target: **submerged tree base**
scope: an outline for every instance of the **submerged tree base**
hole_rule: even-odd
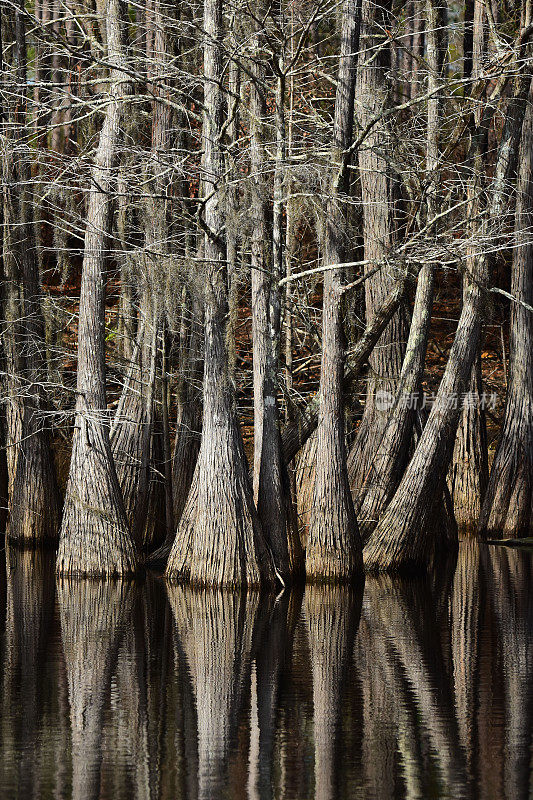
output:
[[[220,419],[215,431],[210,431],[205,425],[200,452],[189,496],[181,519],[167,564],[166,577],[170,582],[187,582],[196,587],[255,588],[275,584],[275,573],[271,554],[265,542],[253,501],[239,430],[231,412],[226,408],[225,420]]]
[[[113,461],[107,432],[99,422],[93,422],[82,413],[78,413],[67,493],[61,531],[56,570],[59,575],[83,577],[115,577],[130,576],[137,571],[136,556],[128,525]]]

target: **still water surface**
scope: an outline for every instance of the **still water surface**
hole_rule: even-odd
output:
[[[117,583],[56,583],[49,555],[9,551],[0,583],[0,798],[145,800],[185,798],[332,798],[488,798],[514,800],[533,796],[533,553],[464,543],[456,562],[425,579],[368,578],[359,591],[310,588],[275,598],[169,588],[156,576],[130,586]]]

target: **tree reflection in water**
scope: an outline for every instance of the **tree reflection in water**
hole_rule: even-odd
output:
[[[150,576],[142,583],[74,581],[56,583],[50,555],[9,550],[0,576],[1,638],[0,796],[7,797],[160,800],[206,798],[376,798],[454,798],[524,800],[532,794],[533,554],[529,551],[462,543],[455,562],[425,578],[367,578],[365,585],[349,589],[309,586],[304,593],[285,592],[278,596],[190,590]]]

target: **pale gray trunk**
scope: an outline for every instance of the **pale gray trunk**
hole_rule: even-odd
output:
[[[206,269],[204,322],[205,330],[204,385],[202,439],[192,485],[169,558],[166,573],[169,579],[188,579],[191,583],[215,586],[259,585],[274,580],[272,559],[265,542],[255,507],[235,408],[233,383],[228,373],[228,358],[226,338],[228,299],[224,270],[226,255],[221,197],[224,164],[220,138],[223,124],[222,59],[222,0],[204,0],[204,98],[203,159],[205,204],[201,212],[204,216]]]
[[[91,176],[79,310],[77,402],[72,454],[58,554],[57,569],[60,574],[105,575],[121,575],[135,571],[135,553],[110,445],[106,398],[104,313],[105,309],[105,240],[109,225],[109,194],[113,185],[113,168],[119,139],[123,97],[127,87],[122,69],[126,66],[123,45],[123,20],[120,0],[107,0],[106,19],[108,59],[112,66],[109,98]]]
[[[459,404],[452,399],[463,396],[467,388],[479,341],[483,296],[488,282],[491,264],[489,254],[480,253],[472,265],[472,272],[465,275],[466,293],[454,341],[436,399],[413,456],[394,496],[364,550],[365,567],[370,570],[391,571],[411,567],[426,569],[432,555],[443,543],[443,536],[432,536],[433,528],[438,522],[435,518],[436,503],[441,495],[451,457],[461,410]],[[520,136],[525,109],[526,92],[530,82],[522,79],[517,82],[516,93],[509,102],[492,183],[488,190],[488,225],[498,228],[508,194],[508,182]]]
[[[364,495],[368,487],[369,472],[388,420],[388,412],[381,409],[381,404],[376,402],[376,392],[384,392],[388,396],[395,397],[404,355],[407,333],[403,314],[401,310],[391,319],[370,359],[371,376],[368,381],[365,408],[348,460],[348,472],[353,495],[357,506],[359,494]],[[361,146],[358,153],[364,228],[364,256],[366,260],[377,263],[384,261],[392,252],[396,242],[395,219],[395,189],[387,161],[387,148],[391,146],[388,125],[381,121],[374,127]],[[372,120],[383,112],[387,104],[387,71],[389,64],[389,50],[382,42],[383,32],[390,23],[390,2],[377,4],[372,0],[362,0],[361,15],[361,53],[357,79],[358,121],[363,128]],[[380,305],[393,289],[394,276],[386,266],[365,283],[366,320],[370,322]],[[379,42],[380,52],[374,52]],[[370,272],[372,265],[365,268]]]
[[[306,552],[306,575],[308,580],[330,581],[334,582],[350,580],[362,569],[361,545],[348,478],[345,443],[343,382],[345,360],[342,315],[342,268],[334,269],[328,268],[324,274],[319,420],[317,431],[315,483]],[[357,0],[344,0],[331,161],[334,169],[330,189],[330,198],[326,209],[324,253],[325,266],[342,263],[346,247],[347,227],[343,200],[347,191],[347,151],[351,144],[356,73],[356,58],[359,36],[359,9]]]

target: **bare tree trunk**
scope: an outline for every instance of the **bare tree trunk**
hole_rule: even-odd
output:
[[[348,479],[345,444],[343,383],[344,371],[344,334],[342,322],[342,268],[325,270],[324,282],[319,422],[317,432],[315,484],[306,553],[306,575],[309,580],[325,580],[336,582],[352,579],[362,568],[361,543]],[[338,78],[336,95],[332,155],[334,174],[332,182],[330,200],[327,205],[325,227],[324,258],[328,266],[342,263],[345,249],[346,222],[342,199],[347,190],[347,151],[351,144],[356,73],[356,58],[359,36],[359,10],[357,0],[344,0]]]
[[[533,221],[533,117],[530,99],[524,120],[519,158],[519,170],[515,224],[515,247],[513,254],[511,293],[514,299],[511,303],[509,385],[501,433],[479,524],[481,535],[495,537],[533,536],[533,320],[531,308],[533,304],[533,246],[530,241]]]
[[[5,317],[9,328],[5,344],[7,389],[6,432],[9,502],[10,510],[8,537],[19,542],[33,543],[57,539],[61,507],[50,433],[50,421],[43,386],[47,378],[46,350],[41,291],[32,208],[30,155],[24,137],[28,119],[26,105],[27,72],[24,10],[22,2],[15,10],[14,37],[16,93],[21,95],[18,106],[12,114],[13,140],[11,148],[7,136],[3,162],[4,203],[3,264],[6,281]]]
[[[368,383],[365,409],[348,460],[348,471],[352,492],[357,506],[360,492],[363,496],[367,489],[369,472],[388,420],[388,414],[376,400],[376,392],[384,393],[383,397],[395,397],[405,350],[407,334],[403,312],[399,311],[393,318],[381,337],[378,347],[370,358],[371,376]],[[377,263],[385,261],[396,243],[396,232],[394,187],[387,161],[387,150],[389,139],[387,123],[376,124],[358,152],[364,227],[364,251],[366,260]],[[361,54],[357,80],[358,120],[363,128],[384,110],[387,100],[387,84],[386,77],[389,58],[388,46],[382,39],[384,30],[389,25],[390,2],[376,3],[372,0],[362,0],[361,19]],[[386,266],[365,283],[366,320],[370,322],[380,305],[390,292],[394,284],[394,276]]]
[[[466,534],[473,531],[478,522],[482,504],[488,481],[488,461],[486,419],[484,410],[479,400],[483,394],[480,342],[472,369],[468,394],[470,401],[464,403],[458,428],[449,478],[450,489],[453,500],[455,516],[462,532]],[[484,42],[484,5],[482,0],[475,0],[473,26],[471,75],[475,80],[482,74],[484,56],[487,48]],[[483,166],[481,154],[475,153],[473,160],[473,175],[467,190],[471,195],[469,228],[474,242],[472,259],[476,257],[475,253],[476,249],[475,238],[478,227],[476,216],[480,209],[475,194],[481,183],[482,178],[481,171]],[[481,109],[475,111],[476,123],[481,124]]]
[[[104,317],[105,307],[105,237],[109,224],[109,197],[122,113],[122,99],[127,89],[124,76],[125,58],[122,40],[122,10],[119,0],[107,0],[106,15],[108,59],[111,64],[110,98],[106,111],[91,176],[82,277],[78,334],[78,367],[76,417],[71,462],[56,570],[61,574],[106,575],[121,575],[135,571],[135,554],[110,446],[106,398]]]
[[[435,519],[435,503],[442,493],[446,474],[453,452],[453,447],[461,410],[456,399],[463,395],[468,384],[479,341],[483,292],[487,286],[490,270],[490,256],[481,252],[472,265],[472,273],[465,275],[466,293],[454,341],[436,399],[413,456],[394,496],[364,550],[365,567],[370,570],[393,571],[409,567],[426,568],[432,553],[442,545],[442,536],[431,537],[432,527],[439,522]],[[515,95],[509,101],[492,184],[488,191],[488,225],[498,227],[508,193],[508,182],[520,136],[525,109],[525,90],[529,84],[522,76],[517,82]]]
[[[164,490],[157,471],[157,432],[156,409],[157,351],[161,322],[161,305],[156,284],[156,265],[160,257],[167,249],[168,227],[165,197],[164,158],[169,148],[170,111],[163,101],[166,90],[163,77],[168,66],[169,56],[165,19],[159,1],[155,0],[150,17],[152,51],[150,55],[149,79],[153,79],[152,90],[155,97],[152,107],[152,144],[147,173],[147,180],[150,196],[147,200],[144,224],[145,246],[144,270],[141,279],[141,298],[138,341],[134,381],[126,381],[111,433],[112,450],[123,495],[125,507],[134,540],[138,548],[148,551],[161,542],[160,533],[164,528]]]
[[[361,506],[357,511],[362,526],[363,540],[367,539],[400,483],[408,458],[416,412],[413,400],[419,398],[425,362],[433,299],[434,267],[431,263],[422,267],[419,275],[409,335],[395,402],[369,474],[368,487]],[[428,102],[426,143],[427,207],[428,225],[434,219],[438,211],[438,173],[439,98],[437,91],[440,81],[438,22],[437,9],[433,0],[427,0],[427,33],[428,91],[433,93]]]
[[[489,477],[486,420],[485,410],[482,406],[483,390],[480,346],[473,363],[470,380],[458,428],[449,478],[450,491],[452,496],[455,516],[461,533],[467,535],[475,532],[479,519]]]
[[[282,260],[281,220],[282,208],[282,174],[278,170],[274,177],[274,226],[269,225],[267,202],[268,185],[265,176],[266,155],[264,126],[266,117],[265,68],[259,55],[252,66],[253,79],[250,84],[251,174],[252,225],[251,244],[253,369],[254,389],[254,497],[265,537],[272,551],[276,567],[284,582],[288,582],[301,566],[301,552],[297,535],[287,470],[282,460],[277,391],[277,379],[279,359],[280,309],[279,290],[277,286]],[[284,81],[280,75],[281,86],[276,95],[276,117],[280,119],[278,135],[279,161],[283,161],[284,139],[283,121]],[[261,33],[255,32],[256,51],[260,53]],[[273,254],[268,253],[269,232],[273,234]]]
[[[203,161],[205,198],[200,213],[204,213],[206,270],[205,311],[204,407],[201,445],[192,486],[177,532],[165,573],[171,579],[189,579],[191,583],[217,586],[256,585],[272,581],[274,577],[271,555],[266,545],[255,508],[234,402],[234,387],[228,372],[228,358],[226,341],[227,289],[223,268],[226,257],[221,200],[220,196],[224,165],[220,136],[223,124],[222,63],[222,0],[204,0],[204,96]]]

